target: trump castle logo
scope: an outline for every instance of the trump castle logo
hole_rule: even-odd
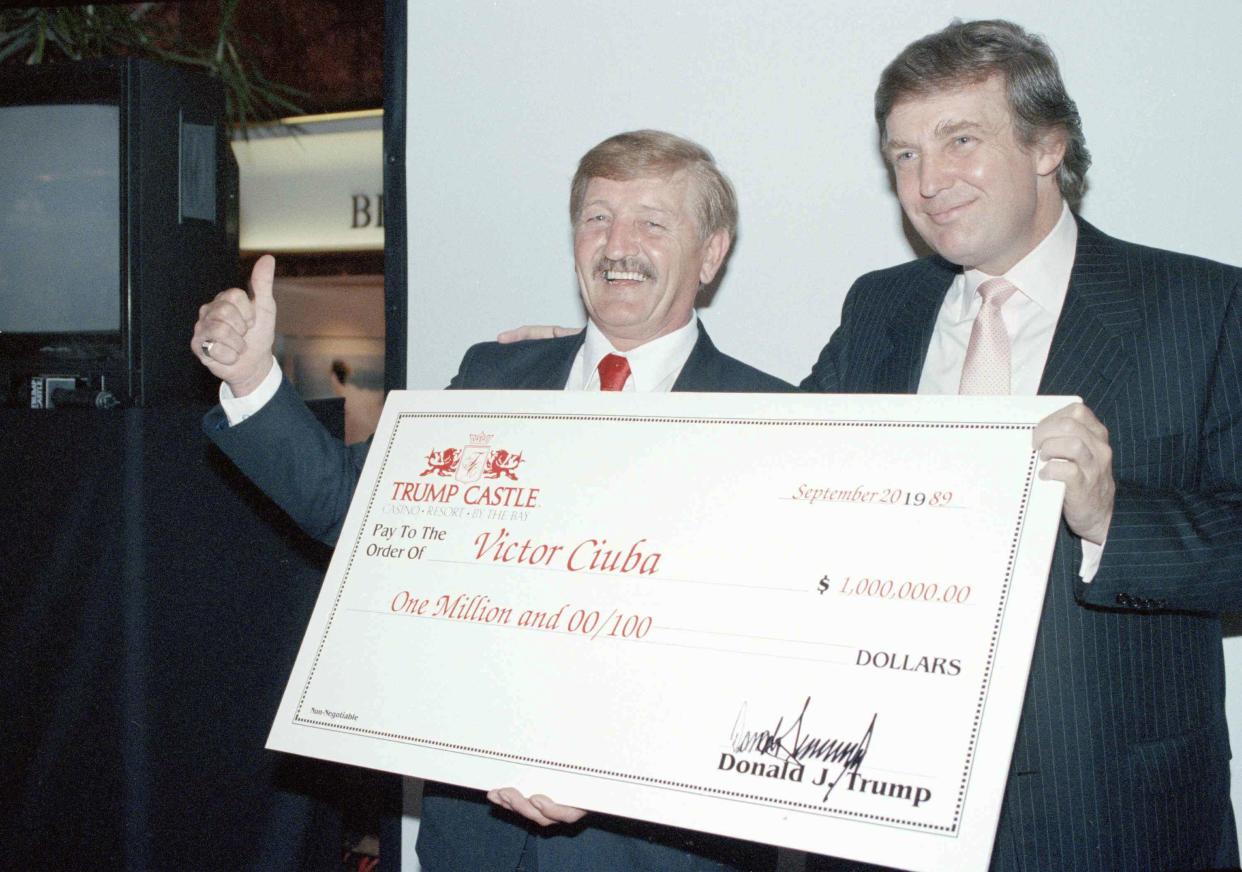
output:
[[[491,449],[492,434],[478,433],[469,435],[469,444],[460,448],[452,447],[441,449],[432,449],[426,457],[428,467],[420,473],[420,477],[431,475],[442,477],[452,477],[459,482],[472,483],[482,478],[518,481],[516,472],[523,460],[521,452],[514,454],[505,449]]]
[[[524,462],[523,452],[491,447],[492,433],[469,434],[469,443],[460,447],[432,448],[425,456],[426,466],[413,481],[394,481],[390,500],[396,503],[434,503],[512,509],[532,509],[538,506],[539,488],[519,483],[519,469]]]

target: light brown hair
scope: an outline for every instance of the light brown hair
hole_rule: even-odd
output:
[[[654,130],[638,130],[615,135],[596,145],[581,158],[571,186],[570,209],[571,222],[577,222],[584,201],[587,187],[592,177],[624,182],[636,178],[667,177],[684,170],[693,179],[697,202],[696,215],[700,238],[706,240],[720,230],[726,230],[731,238],[735,237],[738,217],[736,195],[730,182],[718,168],[710,152],[692,141],[666,132]]]
[[[985,81],[995,75],[1002,75],[1018,141],[1029,147],[1051,130],[1062,130],[1066,138],[1066,151],[1056,178],[1062,195],[1076,209],[1087,189],[1086,174],[1091,161],[1077,108],[1064,86],[1056,59],[1046,41],[1010,21],[998,20],[963,22],[955,19],[949,26],[909,44],[884,70],[875,94],[875,115],[883,145],[887,138],[886,120],[896,104],[910,99]]]

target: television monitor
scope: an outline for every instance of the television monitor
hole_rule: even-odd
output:
[[[229,143],[222,87],[205,75],[144,60],[126,59],[9,68],[0,77],[0,377],[0,405],[55,406],[51,386],[77,389],[74,398],[109,393],[125,404],[146,406],[203,399],[210,383],[186,347],[198,305],[237,279],[237,169]]]

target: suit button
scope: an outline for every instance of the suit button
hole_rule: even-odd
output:
[[[1131,607],[1135,605],[1133,598],[1127,593],[1122,592],[1116,594],[1115,600],[1118,605],[1125,607]]]

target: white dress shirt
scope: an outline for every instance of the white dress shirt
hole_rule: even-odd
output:
[[[1078,227],[1067,205],[1063,205],[1061,216],[1052,230],[1030,253],[1002,276],[1018,289],[1000,310],[1011,344],[1011,395],[1035,395],[1038,391],[1057,322],[1064,304],[1076,250]],[[957,394],[971,331],[982,304],[977,290],[980,284],[994,276],[972,269],[956,276],[939,311],[920,378],[918,394]],[[1095,577],[1104,546],[1084,541],[1080,577],[1088,582]]]
[[[1040,244],[1002,276],[1019,290],[1002,306],[1001,313],[1011,344],[1011,394],[1016,395],[1033,395],[1037,393],[1058,318],[1064,303],[1075,255],[1078,229],[1068,206],[1064,206],[1058,222]],[[919,383],[918,394],[957,394],[972,327],[981,307],[978,286],[994,276],[973,269],[956,276],[939,311]]]
[[[270,369],[264,380],[250,393],[242,397],[235,397],[227,384],[222,381],[219,387],[219,402],[230,426],[235,426],[257,412],[274,397],[281,384],[282,372],[278,362],[273,355]]]
[[[618,352],[593,322],[588,321],[584,342],[575,358],[565,390],[599,391],[598,362],[609,353],[623,354],[630,363],[631,373],[624,386],[623,391],[668,392],[676,381],[698,339],[697,315],[692,312],[690,320],[681,328],[627,352]],[[227,384],[222,381],[219,391],[219,401],[230,426],[234,426],[258,411],[276,394],[282,379],[281,370],[274,357],[269,373],[256,389],[244,397],[234,397]]]
[[[697,317],[693,312],[688,323],[677,330],[625,352],[617,351],[594,323],[588,320],[584,341],[574,361],[564,390],[600,391],[598,364],[607,354],[618,354],[628,359],[631,371],[622,391],[669,392],[676,381],[698,339]]]

